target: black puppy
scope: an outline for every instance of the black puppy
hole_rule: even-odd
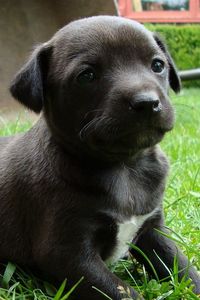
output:
[[[166,266],[171,270],[176,254],[178,258],[180,280],[185,275],[191,278],[195,287],[194,291],[200,294],[200,280],[194,268],[188,266],[188,262],[172,241],[160,234],[155,229],[165,231],[164,226],[162,200],[168,166],[167,158],[156,145],[163,137],[166,132],[172,129],[174,120],[173,111],[167,94],[169,86],[176,92],[180,90],[180,83],[172,59],[160,39],[139,24],[119,17],[100,16],[81,20],[71,23],[56,33],[52,39],[36,48],[27,64],[19,71],[11,85],[11,94],[29,108],[38,113],[42,111],[41,119],[26,134],[0,139],[0,261],[10,260],[22,265],[35,269],[55,282],[61,282],[65,277],[71,285],[84,276],[84,280],[77,290],[77,299],[94,300],[105,299],[92,286],[96,287],[115,300],[122,299],[117,286],[123,286],[126,290],[126,284],[110,272],[106,266],[107,262],[114,261],[123,256],[128,250],[127,242],[133,241],[150,259],[161,279],[169,276]],[[131,294],[134,299],[142,298],[131,288]],[[148,266],[138,253],[133,253],[138,259]],[[164,263],[160,263],[159,257]]]

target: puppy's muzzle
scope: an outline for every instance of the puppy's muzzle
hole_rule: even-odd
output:
[[[130,101],[130,109],[133,109],[134,111],[146,113],[150,114],[153,113],[158,113],[162,110],[162,106],[160,100],[156,94],[157,93],[141,93],[143,94],[138,94],[133,97]]]

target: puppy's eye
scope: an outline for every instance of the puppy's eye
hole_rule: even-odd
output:
[[[152,71],[156,73],[160,73],[164,70],[165,66],[165,64],[162,60],[158,59],[154,59],[152,62],[151,67]]]
[[[96,76],[94,70],[91,68],[89,68],[85,70],[80,73],[77,77],[77,81],[80,85],[84,85],[92,82],[96,79]]]

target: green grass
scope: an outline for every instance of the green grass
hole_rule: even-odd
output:
[[[173,96],[173,102],[176,112],[176,125],[172,132],[167,134],[161,145],[170,160],[171,168],[166,189],[164,205],[165,209],[166,223],[172,230],[172,239],[175,239],[193,264],[200,270],[200,169],[200,89],[184,89],[179,96]],[[159,282],[149,277],[144,268],[135,262],[129,261],[120,261],[110,269],[132,286],[136,287],[143,295],[145,299],[150,300],[156,299],[157,300],[167,299],[171,300],[186,299],[200,299],[192,293],[189,282],[183,280],[180,284],[177,280],[177,271],[176,260],[168,282]],[[64,289],[65,281],[58,291],[53,287],[48,284],[37,279],[32,274],[26,273],[11,263],[1,269],[6,270],[4,274],[2,271],[2,286],[0,289],[0,300],[4,299],[8,300],[23,299],[48,299],[63,300],[68,298],[64,294]],[[7,122],[0,117],[0,135],[8,135],[27,130],[32,124],[27,121]],[[121,290],[121,294],[125,295],[125,291]],[[127,294],[126,296],[127,299],[131,299]]]

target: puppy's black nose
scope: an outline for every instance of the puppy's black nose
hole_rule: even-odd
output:
[[[162,110],[162,106],[159,99],[158,99],[157,95],[153,93],[148,93],[150,94],[142,94],[134,96],[132,100],[130,101],[130,105],[131,109],[132,109],[139,112],[154,113],[160,112]]]

